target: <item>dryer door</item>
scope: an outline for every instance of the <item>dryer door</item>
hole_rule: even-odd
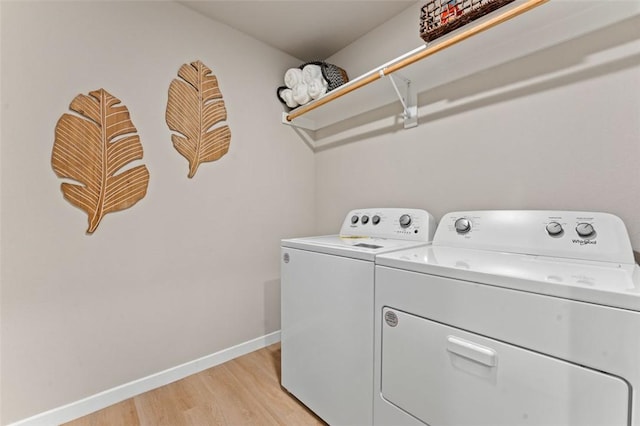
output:
[[[628,425],[628,404],[630,391],[627,383],[619,378],[551,357],[467,332],[393,309],[383,308],[382,326],[382,369],[381,394],[386,400],[431,426],[454,425],[514,426],[519,425]]]

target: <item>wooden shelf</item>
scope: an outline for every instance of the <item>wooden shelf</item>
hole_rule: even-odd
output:
[[[282,123],[312,130],[317,130],[377,108],[397,102],[400,114],[403,108],[394,89],[386,76],[397,74],[410,81],[411,88],[418,94],[438,86],[580,36],[631,17],[640,14],[640,1],[596,1],[530,0],[515,2],[463,28],[436,42],[422,45],[352,80],[348,83],[312,102],[283,115]]]

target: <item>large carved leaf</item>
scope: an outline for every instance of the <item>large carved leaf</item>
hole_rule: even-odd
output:
[[[218,84],[217,79],[210,69],[200,61],[182,65],[178,72],[179,79],[174,79],[170,84],[166,115],[166,120],[170,129],[179,134],[172,134],[172,142],[177,151],[189,161],[189,179],[194,176],[200,164],[217,160],[228,152],[231,136],[230,128],[226,125],[217,125],[227,120],[227,111]]]
[[[55,134],[55,141],[52,154],[52,165],[57,177],[74,180],[78,183],[62,183],[61,188],[65,199],[88,214],[89,226],[87,232],[93,233],[105,214],[125,209],[133,205],[145,196],[149,180],[149,173],[145,165],[140,165],[115,174],[131,162],[142,158],[143,152],[141,143],[126,106],[119,105],[121,101],[102,89],[74,97],[69,108],[80,115],[63,114],[56,125]]]

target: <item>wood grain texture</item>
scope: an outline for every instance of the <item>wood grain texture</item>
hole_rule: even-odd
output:
[[[172,134],[171,139],[176,150],[189,161],[189,179],[194,176],[200,164],[217,160],[228,152],[231,136],[231,131],[227,125],[218,125],[227,119],[227,112],[216,77],[208,67],[200,61],[196,61],[189,64],[182,65],[178,72],[179,79],[175,79],[170,83],[166,114],[166,121],[169,128],[178,134]]]
[[[70,109],[79,115],[64,113],[56,124],[54,145],[52,155],[52,167],[58,177],[72,180],[78,183],[62,183],[61,188],[65,199],[88,214],[89,226],[86,232],[93,233],[105,214],[129,208],[146,195],[149,179],[149,173],[145,165],[140,165],[118,173],[122,168],[143,157],[143,149],[136,129],[131,120],[128,108],[103,88],[85,95],[81,94],[75,97],[70,105]]]
[[[222,426],[271,425],[321,426],[326,424],[280,386],[280,344],[277,343],[168,385],[158,388],[71,422],[66,426],[109,426],[113,425],[142,426],[173,426],[192,425],[196,426],[218,425]]]

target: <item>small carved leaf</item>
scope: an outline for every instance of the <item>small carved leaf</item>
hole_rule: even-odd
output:
[[[116,174],[121,169],[133,161],[142,159],[143,151],[137,131],[130,118],[128,110],[125,105],[119,105],[121,101],[102,89],[90,92],[88,96],[81,94],[75,97],[69,108],[81,116],[64,113],[56,124],[55,139],[52,155],[52,165],[57,177],[74,180],[79,183],[62,183],[61,187],[64,197],[75,206],[87,212],[89,224],[87,233],[93,233],[105,214],[125,209],[132,206],[146,195],[149,179],[149,173],[145,165],[140,165]]]
[[[176,150],[189,161],[189,179],[194,176],[200,163],[216,161],[228,152],[231,136],[230,128],[226,125],[215,126],[227,119],[227,111],[218,85],[217,78],[207,66],[200,61],[182,65],[178,72],[179,79],[174,79],[170,84],[166,115],[166,121],[170,129],[179,134],[172,134],[172,141]]]

